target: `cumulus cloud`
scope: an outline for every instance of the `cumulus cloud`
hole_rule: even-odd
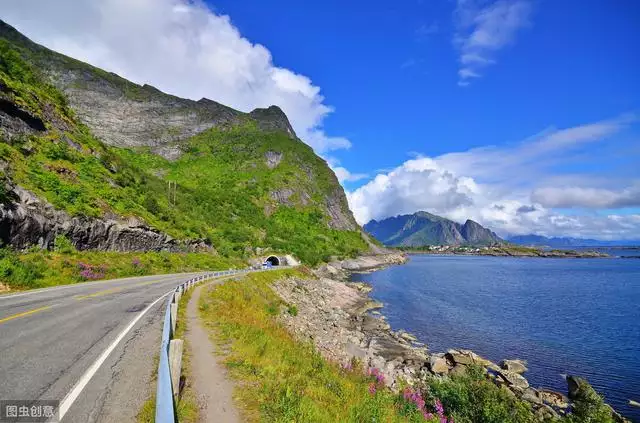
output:
[[[632,120],[628,115],[613,119],[559,130],[547,130],[520,143],[499,147],[487,147],[433,157],[416,157],[389,171],[380,174],[361,187],[347,194],[350,205],[358,221],[363,224],[371,220],[424,210],[462,222],[470,218],[490,227],[502,235],[536,233],[551,236],[557,235],[606,239],[640,239],[640,218],[636,215],[601,215],[593,211],[571,216],[560,213],[553,209],[559,207],[587,207],[604,209],[640,206],[640,180],[625,189],[599,188],[584,188],[577,190],[571,186],[554,185],[553,188],[538,186],[554,169],[592,143],[602,142],[626,129]],[[556,182],[566,179],[573,182],[594,182],[594,178],[558,176]]]
[[[147,83],[169,93],[197,100],[204,96],[244,111],[276,104],[284,110],[298,135],[320,154],[333,150],[348,148],[351,144],[347,138],[328,136],[323,129],[323,121],[333,110],[310,79],[291,70],[276,66],[268,49],[243,37],[227,16],[216,14],[201,1],[175,0],[63,0],[51,1],[29,0],[4,0],[1,13],[2,18],[34,40],[55,50],[113,72],[138,83]]]
[[[467,86],[472,78],[480,78],[482,68],[495,63],[495,53],[510,44],[514,42],[517,32],[522,28],[528,25],[531,11],[531,6],[528,0],[499,0],[488,3],[475,0],[458,0],[455,15],[456,33],[454,39],[454,43],[459,50],[461,67],[458,73],[460,86]]]

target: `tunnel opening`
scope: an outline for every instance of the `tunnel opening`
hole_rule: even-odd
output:
[[[280,261],[277,257],[273,256],[269,256],[265,261],[265,263],[269,263],[272,266],[278,266],[280,265]]]

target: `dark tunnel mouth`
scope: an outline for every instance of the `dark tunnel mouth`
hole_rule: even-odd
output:
[[[265,263],[269,263],[273,266],[278,266],[280,265],[280,261],[277,257],[273,256],[269,256],[265,261]]]

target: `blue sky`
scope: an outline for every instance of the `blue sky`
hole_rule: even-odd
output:
[[[495,64],[486,68],[482,77],[463,89],[458,86],[459,55],[452,43],[456,30],[453,15],[457,3],[448,0],[343,2],[339,1],[301,2],[291,0],[259,1],[217,0],[211,4],[214,10],[231,16],[234,24],[251,40],[269,46],[276,64],[310,76],[336,111],[325,120],[327,132],[347,136],[354,145],[347,154],[339,154],[342,163],[351,171],[365,173],[394,166],[406,160],[410,151],[432,156],[488,145],[520,141],[550,126],[569,127],[613,117],[640,108],[640,55],[637,50],[640,39],[640,3],[630,0],[617,2],[615,8],[610,1],[572,0],[531,2],[530,22],[515,33],[512,44],[495,53]]]
[[[200,1],[174,0],[62,0],[44,3],[37,0],[6,0],[0,16],[36,41],[140,83],[148,83],[170,93],[196,99],[207,97],[243,110],[277,104],[287,113],[298,135],[328,161],[344,185],[355,217],[361,222],[424,209],[462,222],[469,217],[493,228],[501,235],[528,233],[614,239],[640,239],[640,54],[636,53],[640,35],[640,2],[629,0],[515,0],[446,0],[321,2],[212,0]]]

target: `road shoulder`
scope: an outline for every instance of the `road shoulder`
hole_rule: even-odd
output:
[[[195,287],[187,307],[186,317],[187,321],[186,337],[188,350],[191,357],[191,365],[192,385],[197,397],[201,422],[236,423],[241,421],[240,413],[234,403],[233,398],[234,385],[230,379],[220,357],[216,356],[214,346],[198,316],[198,306],[202,289],[207,289],[207,285]]]

